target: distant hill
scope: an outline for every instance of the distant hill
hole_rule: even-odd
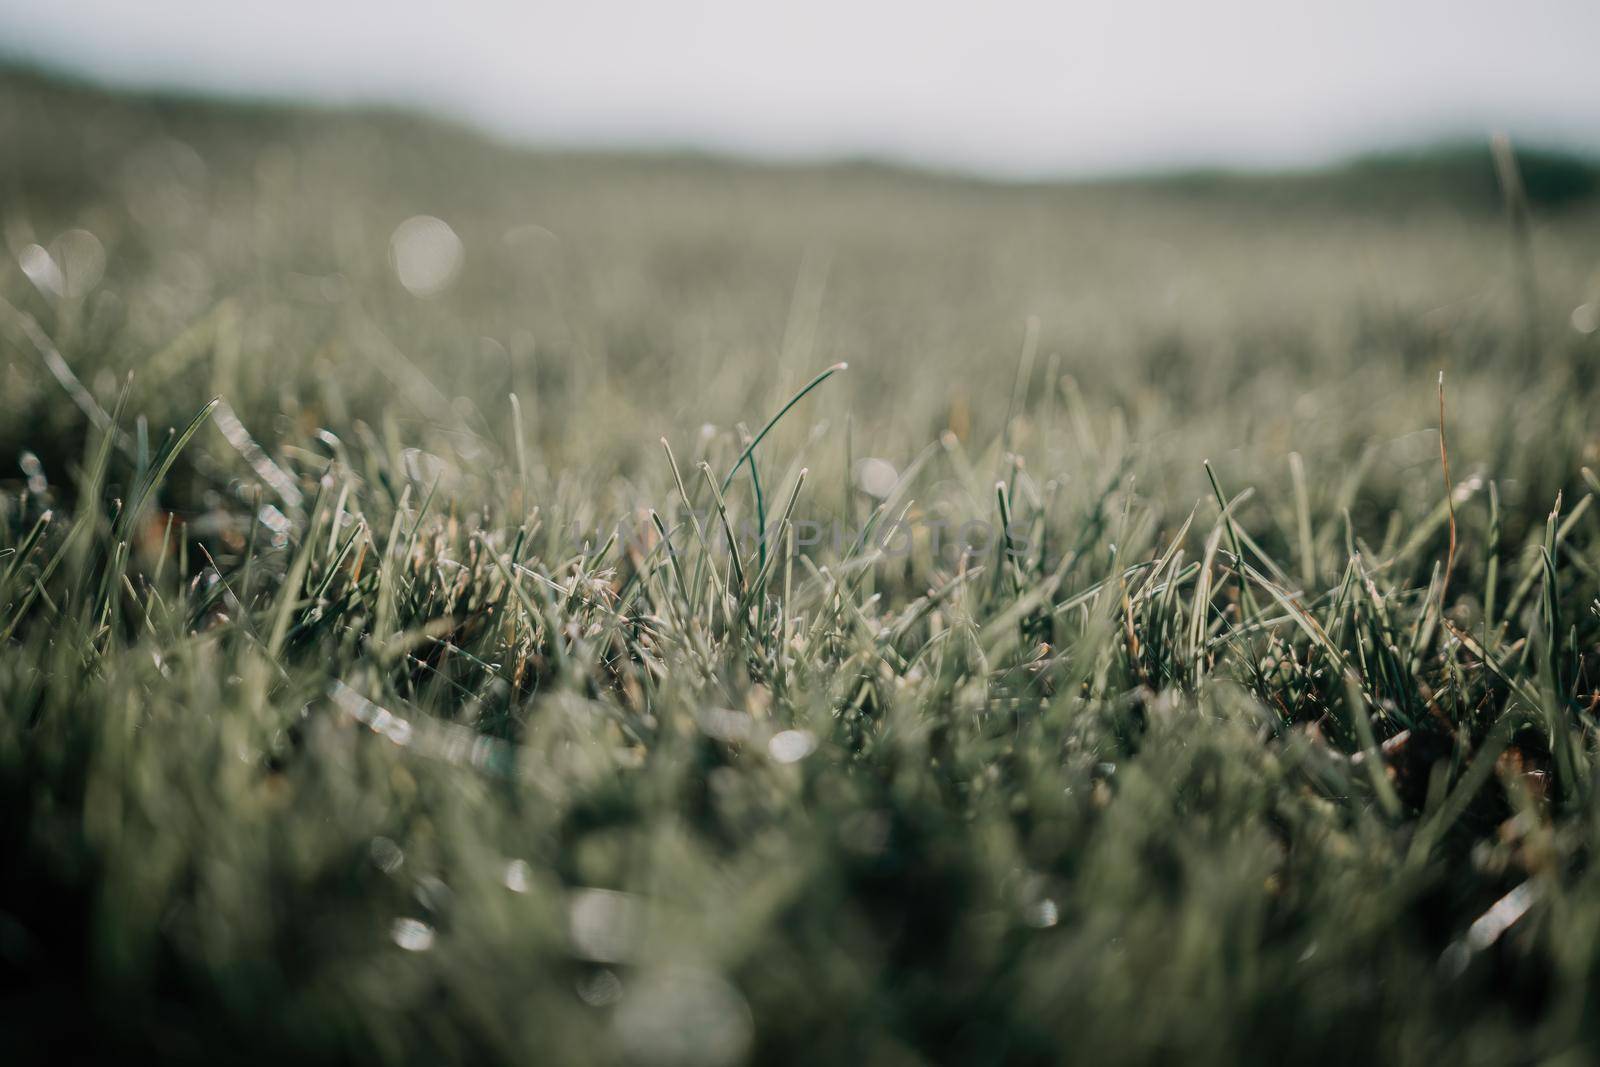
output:
[[[324,107],[240,98],[218,98],[157,91],[117,91],[37,68],[0,62],[0,149],[11,155],[10,170],[28,170],[32,179],[53,168],[49,159],[17,159],[14,140],[26,122],[30,143],[37,144],[39,120],[47,116],[56,136],[68,134],[91,120],[157,124],[170,132],[203,140],[270,135],[293,129],[363,125],[420,140],[492,154],[504,163],[509,158],[558,160],[572,165],[635,168],[773,168],[815,172],[881,172],[919,181],[1047,187],[1141,187],[1200,197],[1297,207],[1390,212],[1437,209],[1474,213],[1501,210],[1501,195],[1489,144],[1459,142],[1365,155],[1329,168],[1274,172],[1214,169],[1081,179],[1041,180],[1020,183],[926,170],[870,159],[841,159],[774,165],[693,150],[605,150],[509,144],[451,120],[390,107]],[[1559,211],[1600,200],[1600,158],[1535,146],[1517,146],[1516,155],[1530,203],[1539,211]],[[83,175],[62,172],[57,177],[64,182],[83,181]]]
[[[1345,164],[1321,170],[1264,174],[1221,170],[1152,176],[1141,181],[1199,194],[1239,194],[1285,200],[1314,201],[1333,207],[1401,210],[1427,205],[1470,211],[1499,210],[1503,200],[1489,144],[1454,143],[1400,152],[1387,152],[1359,157]],[[1571,152],[1534,147],[1517,147],[1515,153],[1528,199],[1534,207],[1549,211],[1574,207],[1600,198],[1600,162]]]

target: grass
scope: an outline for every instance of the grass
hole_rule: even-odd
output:
[[[766,168],[714,160],[533,155],[403,116],[245,108],[112,96],[14,73],[0,87],[5,264],[0,266],[0,707],[0,1009],[17,1063],[113,1053],[191,1060],[634,1062],[1579,1061],[1594,1042],[1600,935],[1595,661],[1600,622],[1593,331],[1600,214],[1588,199],[1539,206],[1518,232],[1467,197],[1364,198],[1368,172],[1338,196],[1252,195],[1245,179],[1013,187],[863,167]],[[413,214],[444,218],[465,248],[458,277],[428,298],[396,281],[389,236]]]

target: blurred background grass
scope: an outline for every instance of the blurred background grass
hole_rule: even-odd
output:
[[[1371,160],[1338,171],[1273,177],[1193,176],[1065,186],[987,183],[866,165],[767,167],[708,158],[539,154],[498,145],[451,126],[398,114],[303,111],[120,97],[13,73],[0,100],[6,151],[8,297],[36,315],[49,315],[80,376],[100,387],[136,369],[131,409],[174,423],[214,392],[231,396],[253,432],[271,441],[279,421],[378,420],[387,409],[408,428],[505,440],[509,391],[538,413],[532,433],[552,466],[605,473],[639,471],[660,434],[756,417],[830,361],[854,362],[830,415],[852,417],[864,451],[902,462],[946,427],[988,442],[1005,416],[1029,317],[1039,322],[1030,390],[1070,375],[1093,410],[1121,412],[1161,476],[1198,493],[1194,456],[1243,451],[1229,466],[1253,481],[1288,451],[1343,455],[1429,426],[1434,375],[1446,366],[1457,384],[1466,453],[1494,463],[1497,437],[1528,419],[1489,416],[1586,389],[1599,334],[1580,332],[1600,297],[1593,167],[1565,156],[1523,155],[1526,184],[1534,195],[1540,363],[1524,347],[1522,295],[1487,148]],[[14,349],[8,353],[6,451],[76,446],[76,414]],[[442,218],[463,244],[459,273],[444,292],[421,300],[397,282],[390,247],[397,226],[416,214]],[[87,230],[87,270],[104,276],[53,306],[17,276],[16,254]]]

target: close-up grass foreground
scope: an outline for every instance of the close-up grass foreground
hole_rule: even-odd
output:
[[[1006,185],[855,164],[776,167],[695,157],[531,153],[418,117],[119,96],[12,72],[0,84],[0,1000],[8,1063],[114,1057],[422,1063],[1585,1062],[1600,1035],[1599,533],[1594,361],[1600,358],[1600,221],[1593,170],[1569,159],[1472,148],[1307,174]]]

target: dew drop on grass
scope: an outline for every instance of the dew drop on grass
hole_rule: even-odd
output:
[[[392,718],[385,726],[383,733],[395,744],[403,747],[409,745],[412,738],[413,730],[411,724],[406,720],[398,718]]]
[[[668,1065],[703,1065],[713,1067],[741,1062],[749,1050],[754,1027],[748,1005],[739,992],[715,973],[693,967],[671,967],[643,975],[619,1006],[613,1023],[626,1055],[641,1062]]]
[[[1029,926],[1040,929],[1046,929],[1057,925],[1059,918],[1059,910],[1055,901],[1049,898],[1043,898],[1027,906],[1025,913],[1025,920]]]
[[[442,220],[432,216],[418,215],[405,220],[395,230],[391,238],[391,261],[399,282],[413,295],[421,297],[433,296],[446,290],[454,280],[460,268],[464,255],[463,243],[452,228]]]
[[[603,963],[625,962],[634,955],[642,932],[643,917],[638,898],[630,894],[605,889],[584,889],[572,893],[568,909],[569,931],[573,952],[581,958]]]
[[[21,250],[17,257],[19,265],[24,274],[37,289],[50,295],[59,296],[64,294],[66,287],[65,277],[59,266],[49,252],[39,244],[30,244]]]
[[[1573,329],[1582,334],[1591,334],[1600,328],[1600,302],[1587,302],[1578,306],[1571,312],[1570,321]]]
[[[702,731],[708,736],[724,742],[735,743],[747,740],[751,733],[754,721],[749,714],[729,709],[710,709],[701,716],[699,723]]]
[[[439,914],[449,911],[454,901],[454,893],[445,882],[434,876],[426,875],[419,878],[413,890],[413,895],[417,902],[430,913]]]
[[[530,866],[525,860],[515,859],[507,863],[503,873],[503,882],[506,888],[516,893],[523,894],[530,891],[532,884],[532,871]]]
[[[37,495],[45,493],[50,488],[42,463],[33,452],[24,450],[20,455],[19,460],[20,467],[27,479],[27,488],[29,492]]]
[[[623,986],[619,977],[609,969],[601,968],[579,977],[576,983],[576,992],[582,1002],[592,1007],[606,1007],[617,1003],[623,995]]]
[[[816,749],[816,738],[807,730],[785,730],[773,736],[768,743],[769,755],[778,762],[786,764],[800,761]]]
[[[386,874],[391,874],[400,869],[404,861],[404,853],[397,843],[386,837],[380,836],[373,839],[369,847],[369,855],[375,867]]]
[[[433,945],[435,933],[431,927],[421,921],[410,918],[395,919],[391,929],[391,937],[398,946],[408,951],[421,952],[429,950]]]

